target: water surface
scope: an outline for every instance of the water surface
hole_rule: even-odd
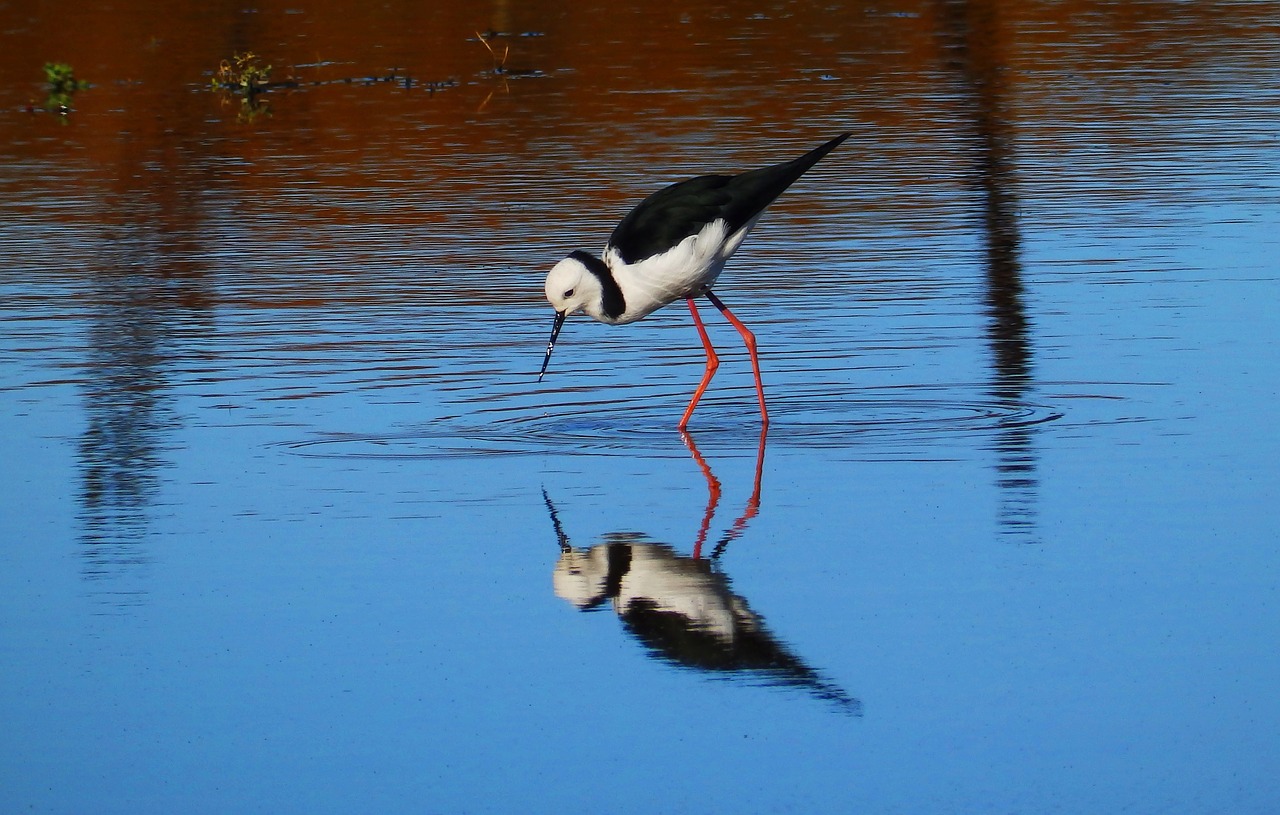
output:
[[[944,812],[1273,812],[1280,804],[1275,512],[1279,196],[1275,3],[613,4],[348,8],[322,2],[160,10],[142,1],[98,9],[8,8],[0,32],[0,399],[4,420],[0,802],[5,810],[46,812],[651,811]],[[786,160],[846,129],[856,134],[785,195],[730,264],[716,290],[757,334],[773,423],[762,437],[749,367],[734,330],[707,314],[723,363],[685,437],[673,428],[702,369],[702,350],[682,305],[623,329],[570,319],[543,383],[536,376],[552,318],[540,290],[549,266],[573,248],[598,249],[629,205],[671,180]],[[219,61],[252,49],[285,81],[249,103],[207,87]],[[56,58],[91,82],[53,112],[39,67]]]

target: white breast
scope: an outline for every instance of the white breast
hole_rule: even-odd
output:
[[[623,294],[627,310],[612,323],[619,324],[633,322],[676,300],[699,296],[711,286],[719,275],[728,259],[739,246],[755,223],[756,218],[732,235],[726,235],[726,221],[718,219],[665,252],[632,264],[625,263],[617,251],[611,248],[606,249],[604,258]]]

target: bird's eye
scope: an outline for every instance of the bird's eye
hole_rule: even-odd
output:
[[[572,288],[565,291],[563,296],[566,298],[572,297],[576,291]]]

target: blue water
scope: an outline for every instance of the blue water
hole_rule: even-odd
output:
[[[673,428],[701,371],[702,350],[682,306],[621,329],[570,319],[544,382],[535,381],[551,322],[541,277],[570,248],[598,248],[628,203],[676,177],[784,160],[831,136],[870,104],[857,85],[830,78],[796,95],[811,114],[773,129],[745,116],[710,131],[676,118],[653,130],[633,121],[609,133],[529,122],[531,111],[568,109],[585,76],[571,70],[512,83],[477,115],[470,107],[493,88],[472,77],[451,93],[468,112],[430,132],[359,88],[276,96],[245,147],[228,111],[186,176],[137,184],[155,194],[119,195],[91,164],[49,150],[0,170],[0,377],[3,547],[0,551],[0,810],[19,812],[768,812],[1273,812],[1280,807],[1276,384],[1280,370],[1277,71],[1258,55],[1265,38],[1203,43],[1178,30],[1166,45],[1205,60],[1203,70],[1160,74],[1137,62],[1011,64],[1004,96],[994,102],[953,70],[917,78],[926,115],[894,125],[858,121],[856,136],[786,194],[730,264],[717,290],[757,335],[773,424],[762,441],[749,367],[734,330],[707,314],[723,365],[684,438]],[[390,149],[311,155],[307,117],[341,102],[386,119]],[[5,127],[49,147],[114,137],[113,113],[87,111],[67,125],[13,111]],[[730,64],[726,105],[778,91]],[[456,135],[481,126],[528,134],[463,150]],[[1104,48],[1110,40],[1089,26],[1060,36]]]

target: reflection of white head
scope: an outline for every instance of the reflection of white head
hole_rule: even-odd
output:
[[[562,552],[553,572],[553,586],[556,596],[568,601],[580,609],[587,609],[601,602],[607,595],[608,561],[607,546],[594,546],[587,550],[567,549]]]

